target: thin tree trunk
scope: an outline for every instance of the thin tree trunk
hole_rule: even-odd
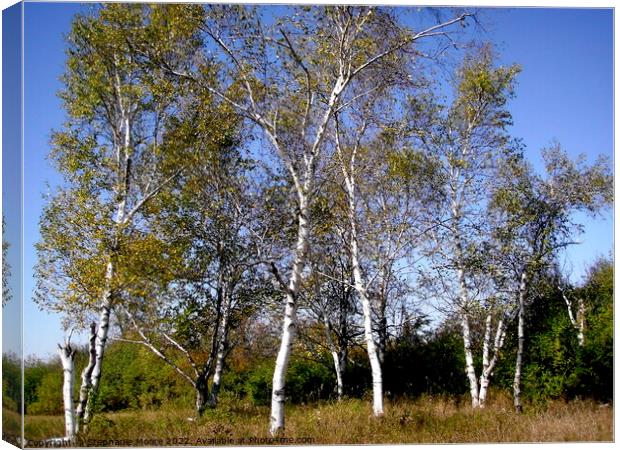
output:
[[[90,335],[88,347],[89,357],[88,364],[83,370],[81,376],[82,381],[81,382],[78,405],[76,411],[76,433],[78,432],[83,421],[88,398],[92,383],[92,374],[96,361],[96,348],[95,346],[97,333],[96,328],[96,324],[92,323],[90,327]]]
[[[204,413],[207,405],[207,399],[209,398],[208,379],[206,372],[202,372],[196,381],[195,386],[195,409],[198,418]]]
[[[578,319],[577,317],[578,323],[578,346],[583,347],[585,343],[585,333],[584,335],[585,327],[585,306],[583,298],[579,298],[578,301]]]
[[[472,408],[476,408],[480,406],[479,399],[479,394],[477,378],[476,376],[471,346],[471,337],[468,314],[465,311],[461,311],[461,323],[466,367],[464,368],[469,382]]]
[[[222,315],[220,328],[221,330],[221,335],[219,340],[214,374],[210,397],[209,398],[209,407],[216,408],[218,401],[218,396],[221,384],[221,379],[223,371],[226,354],[228,347],[228,343],[229,321],[232,297],[231,299],[231,293],[227,290],[225,295],[224,308]]]
[[[492,314],[488,312],[485,322],[485,331],[483,341],[482,368],[482,372],[480,378],[479,405],[482,409],[484,407],[484,403],[488,386],[488,377],[484,376],[488,372],[490,352],[492,327]]]
[[[354,286],[360,297],[362,304],[364,323],[364,333],[368,356],[371,368],[373,391],[373,412],[376,417],[380,417],[384,414],[383,407],[383,394],[382,371],[376,343],[373,335],[372,312],[371,303],[367,293],[360,266],[357,230],[355,215],[355,186],[351,170],[350,176],[345,179],[349,198],[349,219],[351,232],[350,241],[351,258],[354,280]]]
[[[476,408],[479,407],[479,393],[478,382],[475,371],[472,349],[471,336],[468,311],[466,310],[467,304],[467,298],[464,272],[462,268],[458,268],[457,273],[460,291],[460,309],[462,334],[464,347],[465,363],[466,363],[465,370],[469,383],[472,408]],[[457,240],[457,249],[460,249],[460,244]]]
[[[383,395],[382,372],[381,366],[375,341],[372,330],[371,307],[368,297],[364,288],[361,285],[359,290],[362,301],[362,305],[364,317],[364,332],[368,355],[371,367],[373,390],[373,412],[376,417],[380,417],[384,414],[383,407]],[[358,281],[355,286],[359,286]]]
[[[461,204],[458,198],[457,185],[460,175],[460,169],[456,168],[451,171],[451,194],[452,198],[451,205],[452,219],[454,222],[453,229],[454,251],[456,259],[456,267],[459,292],[459,305],[458,305],[461,323],[465,361],[465,372],[469,383],[472,408],[479,408],[479,391],[478,380],[476,376],[472,350],[471,334],[469,321],[468,300],[468,290],[466,284],[462,243],[462,237],[460,228],[461,214]],[[463,149],[462,156],[464,157],[467,152]]]
[[[58,351],[61,361],[63,369],[63,395],[65,426],[65,438],[71,442],[75,437],[76,431],[76,427],[73,397],[74,373],[74,365],[76,350],[72,348],[68,341],[62,346],[58,344]]]
[[[489,360],[488,353],[488,346],[491,346],[489,341],[486,351],[486,358],[483,355],[483,360],[486,359],[486,365],[483,361],[483,370],[480,379],[479,405],[481,409],[485,406],[486,398],[488,393],[488,389],[493,372],[499,358],[500,351],[503,346],[506,333],[504,319],[499,319],[495,337],[492,357]],[[490,314],[487,318],[487,323],[489,323]],[[489,327],[489,340],[490,338],[490,325]]]
[[[298,217],[298,233],[293,266],[287,289],[283,324],[280,348],[277,356],[272,385],[272,397],[270,423],[270,434],[275,435],[284,430],[285,423],[284,416],[285,394],[285,378],[295,333],[297,308],[297,296],[305,263],[308,244],[309,228],[309,210],[306,195],[300,195],[300,209]]]
[[[102,372],[102,365],[104,352],[108,337],[112,304],[112,279],[114,275],[114,266],[111,260],[107,264],[105,280],[105,287],[100,308],[99,325],[96,336],[95,345],[95,362],[91,376],[91,385],[87,397],[84,416],[84,424],[88,424],[92,416],[92,410],[94,398],[97,394]]]
[[[351,250],[354,279],[356,289],[361,298],[364,320],[364,333],[367,351],[371,367],[373,390],[373,414],[378,417],[383,415],[383,397],[382,374],[381,366],[373,333],[371,304],[365,288],[359,263],[357,239],[354,222],[352,223]]]
[[[382,292],[379,299],[378,311],[378,352],[380,363],[383,364],[385,359],[385,354],[387,346],[388,335],[387,326],[387,320],[385,312],[387,301],[387,299]]]
[[[521,399],[521,379],[522,365],[524,346],[524,323],[525,319],[524,315],[525,311],[525,297],[527,285],[527,275],[525,269],[521,275],[518,298],[518,340],[514,379],[513,384],[513,396],[515,411],[521,413],[523,409]]]
[[[337,396],[338,400],[342,400],[344,393],[343,372],[343,368],[341,367],[341,363],[340,356],[337,352],[333,351],[332,354],[336,376],[337,386]]]
[[[570,322],[573,326],[577,332],[577,336],[578,342],[579,347],[583,347],[585,340],[584,332],[585,328],[585,307],[583,299],[581,298],[578,299],[578,309],[576,319],[573,314],[572,307],[572,303],[566,295],[562,289],[563,288],[558,287],[564,300],[566,304]]]
[[[334,365],[334,369],[336,376],[337,386],[337,395],[339,400],[341,400],[343,396],[343,369],[341,363],[341,355],[338,350],[332,336],[332,327],[327,314],[323,311],[323,319],[325,327],[325,333],[328,347],[332,356],[333,361]]]

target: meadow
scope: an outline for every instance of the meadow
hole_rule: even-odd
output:
[[[439,397],[423,396],[415,400],[395,400],[387,403],[385,417],[373,418],[370,403],[365,400],[356,399],[307,405],[292,405],[287,410],[286,432],[280,439],[272,440],[267,431],[269,407],[256,406],[244,401],[224,399],[218,409],[207,411],[201,419],[190,420],[194,411],[187,409],[119,412],[99,415],[95,417],[87,432],[79,436],[77,446],[127,446],[240,445],[296,444],[300,445],[347,444],[448,443],[602,441],[613,441],[613,407],[586,400],[561,401],[556,400],[537,405],[528,404],[523,414],[515,414],[509,396],[499,395],[492,398],[484,410],[471,410],[466,397]],[[26,436],[30,442],[63,435],[63,418],[59,416],[26,416],[25,426]]]

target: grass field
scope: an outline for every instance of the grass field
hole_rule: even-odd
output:
[[[285,440],[271,443],[267,432],[269,409],[237,401],[223,402],[217,410],[209,411],[199,420],[187,420],[193,415],[191,410],[132,411],[97,415],[78,444],[86,446],[152,446],[268,444],[272,443],[301,444],[425,443],[595,441],[613,441],[613,408],[588,401],[551,402],[543,406],[529,406],[524,414],[518,415],[513,412],[509,397],[494,398],[484,410],[472,412],[465,400],[426,397],[415,400],[405,400],[386,403],[386,415],[381,419],[372,418],[369,401],[354,400],[305,406],[291,406],[287,411]],[[63,419],[59,416],[26,416],[26,439],[35,440],[63,436]]]

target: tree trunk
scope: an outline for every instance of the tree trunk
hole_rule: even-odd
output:
[[[284,430],[285,423],[284,416],[285,394],[285,378],[295,333],[297,306],[297,297],[305,262],[308,244],[309,222],[309,209],[307,203],[307,199],[304,195],[300,195],[300,209],[298,217],[298,234],[294,261],[287,289],[283,324],[280,348],[277,356],[272,385],[272,397],[270,423],[270,433],[275,436]]]
[[[487,318],[487,324],[489,324],[489,341],[486,341],[486,332],[485,335],[485,341],[489,343],[486,345],[485,354],[483,357],[483,368],[480,381],[479,404],[480,408],[484,408],[485,404],[491,377],[495,366],[499,358],[499,354],[504,342],[506,332],[503,318],[498,321],[494,344],[492,357],[489,359],[490,336],[491,334],[489,315]]]
[[[460,306],[461,324],[464,348],[465,362],[465,371],[469,382],[472,408],[479,408],[479,394],[478,381],[476,375],[472,352],[471,336],[468,311],[466,310],[467,304],[467,289],[465,283],[465,277],[463,269],[459,267],[457,271],[460,293]],[[457,240],[457,252],[460,256],[460,241]]]
[[[100,308],[99,323],[99,327],[97,331],[95,343],[95,362],[91,376],[91,385],[87,397],[84,416],[84,424],[88,424],[92,416],[92,410],[94,398],[97,394],[102,372],[102,365],[104,352],[108,337],[110,322],[110,316],[112,305],[112,279],[114,275],[114,266],[111,260],[107,263],[105,282],[106,286],[102,298],[102,303]]]
[[[485,330],[483,342],[482,371],[480,378],[479,403],[479,407],[483,408],[489,383],[488,372],[490,352],[490,344],[492,328],[492,314],[488,312],[485,323]]]
[[[326,312],[323,312],[323,322],[324,322],[327,345],[330,351],[333,361],[337,384],[336,386],[338,399],[341,400],[343,396],[343,374],[342,355],[343,351],[336,346],[332,336],[332,327]]]
[[[387,298],[382,294],[379,300],[378,311],[378,324],[379,322],[378,331],[378,352],[380,363],[383,364],[385,359],[385,354],[387,346],[388,335],[387,326],[387,320],[385,312],[387,302]]]
[[[585,337],[584,333],[585,329],[585,306],[583,298],[579,298],[578,301],[578,343],[579,347],[583,347],[585,342]]]
[[[92,374],[96,360],[96,349],[95,345],[97,333],[96,328],[96,324],[92,323],[90,327],[90,335],[88,347],[89,357],[88,364],[83,370],[81,376],[82,382],[81,382],[78,405],[76,411],[76,434],[79,430],[83,421],[88,398],[92,383]]]
[[[213,408],[217,406],[218,400],[218,396],[221,384],[221,378],[224,366],[225,359],[228,348],[228,342],[229,322],[231,303],[231,294],[227,289],[226,298],[224,304],[224,310],[222,314],[220,329],[221,329],[221,335],[219,340],[212,386],[209,398],[209,407]]]
[[[71,347],[68,341],[62,346],[58,344],[58,351],[61,361],[63,369],[63,395],[65,426],[65,438],[71,442],[75,438],[76,430],[76,426],[73,399],[74,371],[74,365],[76,350]]]
[[[207,404],[207,400],[209,397],[208,380],[208,376],[204,372],[199,375],[196,381],[195,388],[195,408],[197,416],[198,417],[202,416],[206,408]]]
[[[578,343],[579,347],[583,347],[585,340],[584,332],[585,328],[585,307],[583,299],[581,298],[578,299],[578,304],[577,317],[573,316],[572,306],[572,302],[567,296],[561,287],[558,288],[567,306],[567,308],[569,319],[573,327],[577,331],[577,335]]]
[[[362,299],[362,304],[364,316],[364,322],[365,340],[371,367],[373,390],[373,412],[376,417],[383,416],[383,397],[382,370],[372,330],[371,309],[370,302],[366,294],[366,291],[362,288],[360,295]]]
[[[331,353],[334,365],[334,368],[336,376],[337,386],[336,384],[337,392],[337,396],[338,400],[341,400],[343,396],[343,383],[342,370],[340,364],[340,359],[337,351],[333,350]]]
[[[465,311],[461,311],[461,323],[464,348],[465,360],[466,364],[465,371],[469,382],[472,408],[476,408],[480,406],[479,399],[479,394],[477,378],[476,376],[471,346],[471,338],[468,315]]]
[[[372,311],[370,300],[368,296],[360,265],[358,243],[357,229],[355,217],[355,186],[352,177],[346,179],[349,201],[349,219],[351,232],[350,241],[351,258],[354,280],[354,286],[360,297],[362,304],[364,323],[364,333],[368,356],[371,368],[373,391],[373,412],[376,417],[380,417],[384,414],[383,407],[383,397],[382,370],[377,348],[373,334]]]
[[[527,285],[527,275],[525,269],[521,275],[518,298],[518,340],[514,379],[513,384],[513,397],[515,410],[517,413],[521,413],[523,409],[521,401],[521,376],[524,345],[524,321],[525,297]]]

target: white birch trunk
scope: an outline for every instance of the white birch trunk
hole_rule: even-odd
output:
[[[476,408],[480,406],[478,380],[476,375],[472,351],[471,333],[470,329],[468,307],[468,290],[466,285],[460,225],[461,217],[461,201],[459,200],[458,187],[461,172],[459,168],[451,168],[451,207],[452,219],[454,223],[452,231],[454,242],[454,249],[456,261],[456,268],[459,292],[459,303],[458,307],[460,316],[465,360],[465,372],[469,383],[472,408]],[[467,153],[467,147],[462,152],[462,159]],[[465,189],[462,185],[460,189]]]
[[[375,340],[373,335],[371,303],[367,293],[360,266],[357,235],[355,222],[353,217],[351,217],[351,254],[355,288],[359,295],[362,303],[364,322],[364,333],[367,350],[371,368],[373,389],[373,414],[378,417],[383,415],[383,397],[382,374],[381,366]],[[349,206],[354,208],[354,204]]]
[[[270,423],[270,434],[276,435],[284,430],[285,378],[295,333],[297,308],[296,302],[307,252],[309,232],[309,210],[306,195],[300,194],[300,209],[298,217],[298,234],[295,252],[295,257],[287,289],[281,342],[274,371],[272,387],[272,397]]]
[[[345,182],[348,194],[349,211],[348,212],[351,232],[350,241],[351,258],[354,280],[354,286],[359,295],[361,300],[364,320],[364,333],[368,356],[371,368],[373,391],[373,412],[376,417],[383,416],[383,394],[382,373],[381,364],[376,343],[373,334],[371,301],[368,296],[360,265],[359,256],[357,229],[355,214],[355,181],[353,177],[354,163],[354,158],[355,154],[353,154],[350,165],[350,172],[347,177],[346,171],[343,170],[345,177]]]
[[[337,387],[337,394],[338,400],[342,399],[344,394],[343,377],[343,368],[341,367],[339,354],[336,350],[331,352],[333,360],[336,375]]]
[[[217,407],[218,397],[221,384],[221,379],[227,350],[228,342],[229,321],[231,305],[231,294],[226,290],[224,305],[224,310],[222,314],[220,329],[221,329],[221,334],[218,345],[216,360],[211,391],[209,399],[209,407]]]
[[[479,407],[479,395],[478,384],[474,364],[471,346],[471,336],[469,324],[469,318],[467,313],[463,311],[461,314],[461,324],[464,347],[465,361],[466,365],[465,370],[470,386],[470,394],[473,409]]]
[[[503,346],[506,333],[504,321],[501,318],[498,322],[495,338],[492,357],[489,360],[489,353],[491,329],[490,324],[490,314],[487,318],[487,323],[489,334],[489,339],[487,340],[485,330],[485,340],[486,348],[485,350],[486,358],[483,354],[483,360],[486,359],[486,365],[483,361],[483,370],[480,378],[479,407],[484,408],[485,404],[491,377],[496,364],[499,358],[500,351]]]
[[[92,372],[91,379],[91,383],[85,407],[84,419],[83,420],[85,424],[88,424],[92,416],[93,397],[97,394],[102,372],[102,365],[104,352],[108,337],[110,322],[110,317],[112,305],[112,279],[114,275],[114,266],[111,260],[107,264],[105,281],[106,285],[102,297],[102,303],[100,307],[99,324],[95,341],[95,363]]]
[[[124,104],[122,92],[122,83],[117,71],[115,73],[115,82],[114,87],[117,93],[117,99],[121,120],[121,124],[117,130],[119,134],[123,136],[121,145],[117,140],[116,151],[116,163],[120,170],[121,179],[117,179],[116,193],[119,197],[116,207],[114,246],[118,244],[119,233],[127,218],[126,213],[130,184],[132,133],[132,122],[130,118],[131,104]],[[102,365],[104,352],[108,337],[110,324],[110,316],[113,303],[113,279],[115,275],[115,270],[112,253],[110,254],[106,268],[104,287],[100,308],[99,323],[95,343],[95,362],[91,376],[91,385],[88,393],[83,420],[84,424],[88,424],[92,416],[93,397],[97,395],[102,372]]]
[[[89,358],[87,366],[83,370],[81,376],[81,382],[78,406],[76,409],[76,433],[78,432],[84,417],[87,402],[92,382],[92,374],[96,360],[96,352],[95,345],[97,332],[96,331],[96,324],[92,323],[90,327],[90,334],[88,348]]]
[[[341,400],[343,396],[344,391],[343,382],[343,375],[344,369],[341,363],[341,356],[337,350],[337,348],[332,337],[332,328],[327,314],[323,311],[323,319],[325,327],[325,332],[328,346],[330,350],[334,364],[334,368],[336,376],[337,384],[337,395],[339,400]]]
[[[76,423],[75,419],[73,391],[74,379],[74,365],[76,350],[71,347],[68,341],[62,346],[58,344],[58,351],[61,361],[63,369],[63,400],[65,424],[65,439],[71,442],[75,438],[76,430]]]
[[[490,344],[492,329],[492,314],[488,312],[485,322],[485,331],[483,341],[482,368],[482,372],[480,377],[479,396],[479,407],[483,409],[489,380],[486,375],[488,372],[490,353]]]
[[[578,333],[577,338],[578,336],[578,346],[583,347],[585,343],[585,333],[584,335],[585,327],[585,305],[583,299],[579,297],[578,304]]]
[[[525,269],[521,275],[518,297],[518,339],[517,352],[515,366],[515,372],[513,384],[513,396],[515,411],[519,413],[522,412],[521,391],[521,379],[522,363],[524,347],[524,323],[525,319],[524,315],[525,303],[525,297],[527,285],[527,275]]]
[[[469,383],[472,408],[476,408],[479,407],[479,394],[478,381],[476,376],[472,351],[471,335],[469,321],[469,316],[466,309],[467,305],[467,289],[465,283],[465,276],[462,268],[458,268],[457,273],[460,291],[460,308],[462,335],[463,339],[465,360],[465,372]],[[457,241],[457,248],[460,254],[460,245]]]
[[[575,318],[572,308],[572,303],[561,288],[558,287],[565,302],[567,306],[568,315],[571,323],[577,332],[578,346],[583,347],[585,340],[584,334],[585,326],[585,306],[582,298],[578,298],[578,306],[577,317]]]
[[[368,355],[371,367],[373,390],[373,412],[376,418],[384,415],[383,406],[383,397],[382,370],[377,349],[372,331],[371,305],[365,289],[360,283],[361,279],[360,276],[361,274],[359,268],[353,270],[359,274],[353,276],[357,279],[355,283],[361,298],[364,317],[364,332]]]

